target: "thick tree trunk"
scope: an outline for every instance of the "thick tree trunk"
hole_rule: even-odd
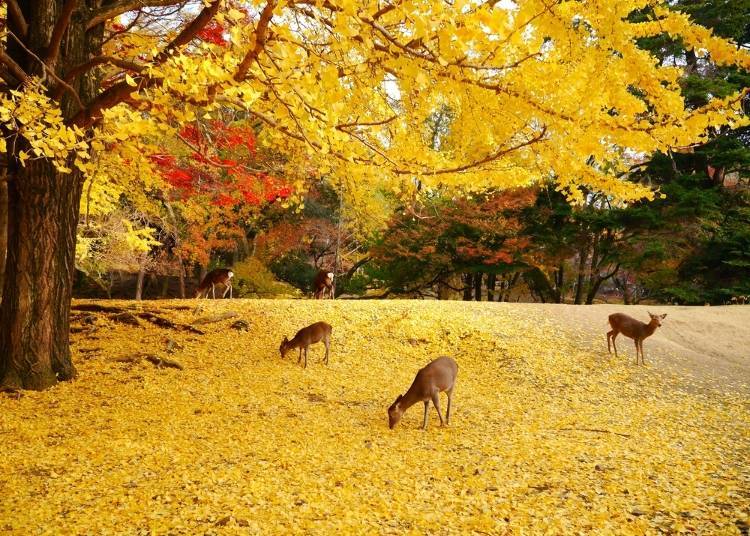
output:
[[[9,204],[8,233],[8,252],[2,306],[0,310],[0,386],[40,390],[51,386],[58,380],[68,380],[76,376],[69,349],[69,311],[74,270],[76,231],[78,220],[82,181],[79,173],[59,174],[46,160],[27,161],[25,168],[12,170],[8,187]]]
[[[474,275],[474,298],[477,302],[482,300],[482,287],[483,273],[479,272]]]
[[[8,147],[8,231],[6,268],[2,303],[0,307],[0,386],[42,390],[60,380],[69,380],[76,375],[69,351],[69,312],[74,271],[76,235],[83,181],[80,172],[61,174],[46,160],[28,160],[25,167],[18,167],[18,151],[28,148],[20,141]],[[38,58],[46,56],[54,28],[66,2],[62,0],[37,0],[19,3],[28,27],[25,37],[25,45],[35,56],[28,53],[12,39],[6,39],[6,53],[27,73],[39,76],[43,74]],[[85,17],[73,16],[61,42],[55,68],[59,77],[67,69],[100,54],[104,28],[103,24],[87,31]],[[73,81],[71,85],[84,105],[94,99],[99,93],[99,71],[91,70]],[[66,121],[80,111],[78,101],[65,92],[59,106]],[[24,35],[11,16],[8,21],[8,29],[16,35]],[[99,7],[99,0],[80,0],[80,7]]]
[[[8,207],[8,200],[7,177],[4,172],[0,172],[0,302],[2,298],[5,264],[7,248]]]

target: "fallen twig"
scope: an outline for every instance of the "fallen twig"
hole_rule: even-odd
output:
[[[583,428],[562,428],[557,431],[584,431],[596,433],[605,433],[617,435],[628,438],[632,435],[617,432],[603,429]]]

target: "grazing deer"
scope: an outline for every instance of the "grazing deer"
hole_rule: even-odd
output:
[[[199,298],[205,292],[206,299],[210,290],[214,299],[215,299],[215,286],[220,283],[226,287],[222,297],[223,299],[228,292],[232,299],[232,284],[231,280],[234,275],[230,269],[220,268],[208,272],[201,282],[196,293],[196,298]]]
[[[609,316],[609,320],[612,330],[607,333],[608,350],[611,354],[610,341],[610,337],[617,358],[617,351],[615,341],[618,334],[621,333],[634,340],[636,349],[636,364],[638,364],[638,357],[640,352],[641,363],[645,364],[643,353],[643,340],[653,334],[657,328],[661,326],[661,322],[668,314],[656,315],[649,313],[650,321],[648,324],[642,322],[622,313],[616,313]]]
[[[324,298],[327,291],[330,298],[333,299],[333,285],[334,273],[320,270],[315,277],[313,282],[314,288],[314,295],[315,299],[320,299]]]
[[[303,349],[305,358],[304,363],[304,369],[307,365],[307,359],[308,349],[311,344],[317,343],[323,341],[326,349],[324,363],[328,365],[330,341],[332,330],[332,326],[324,322],[317,322],[298,331],[292,340],[288,340],[286,335],[281,343],[279,350],[283,359],[288,351],[295,348],[299,348],[300,352],[298,360],[298,364],[301,362]]]
[[[403,396],[399,395],[388,410],[389,422],[389,428],[393,429],[407,409],[418,402],[424,402],[424,415],[422,429],[427,429],[429,400],[432,401],[440,419],[441,427],[444,424],[440,409],[439,392],[446,392],[448,401],[445,424],[449,424],[452,393],[456,378],[458,369],[457,363],[450,357],[440,357],[419,370],[410,388]]]

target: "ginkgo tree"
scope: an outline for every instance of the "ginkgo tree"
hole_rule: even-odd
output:
[[[486,2],[430,0],[266,0],[243,2],[236,0],[7,0],[6,24],[2,28],[0,118],[2,133],[0,147],[8,156],[9,225],[8,258],[0,320],[0,385],[39,389],[76,376],[68,345],[68,317],[79,203],[86,174],[96,173],[95,153],[119,145],[142,143],[142,125],[170,132],[221,107],[237,107],[265,126],[259,142],[295,155],[297,165],[328,175],[362,204],[378,189],[406,195],[416,187],[505,187],[553,179],[573,200],[580,199],[579,185],[625,200],[652,196],[648,187],[621,180],[636,155],[699,142],[709,127],[742,124],[738,93],[688,111],[679,93],[680,61],[662,64],[636,44],[640,38],[666,33],[681,39],[699,55],[710,55],[716,63],[750,67],[750,55],[656,1],[636,0]],[[437,145],[423,136],[427,120],[438,108],[451,110]]]

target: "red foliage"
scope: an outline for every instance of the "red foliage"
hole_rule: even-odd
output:
[[[248,160],[253,161],[256,156],[256,136],[251,126],[230,125],[218,120],[214,120],[203,126],[196,123],[183,126],[179,135],[196,150],[178,162],[175,156],[163,153],[151,155],[151,160],[159,167],[164,178],[174,189],[173,195],[178,199],[199,195],[207,197],[207,203],[219,207],[235,207],[241,205],[260,207],[291,196],[292,188],[281,179],[250,169]]]
[[[215,20],[211,20],[196,36],[203,41],[217,45],[223,46],[227,44],[227,41],[225,37],[225,28]]]

